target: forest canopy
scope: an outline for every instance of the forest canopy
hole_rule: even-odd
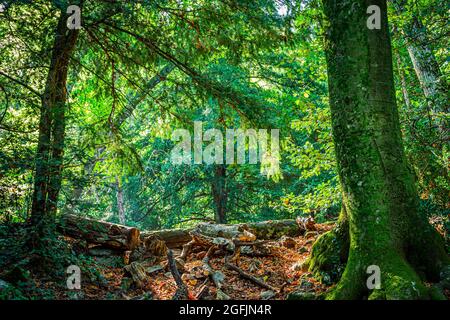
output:
[[[59,297],[52,290],[19,285],[48,273],[48,265],[56,266],[56,279],[62,279],[68,264],[89,265],[86,252],[67,251],[76,237],[111,249],[137,253],[144,232],[152,232],[171,249],[168,239],[159,230],[192,230],[201,226],[217,225],[227,231],[235,225],[245,225],[244,239],[233,234],[234,243],[264,239],[255,229],[270,220],[281,221],[291,228],[290,220],[301,229],[302,236],[291,243],[296,251],[300,245],[305,247],[296,279],[307,273],[316,279],[322,295],[332,299],[410,299],[448,297],[441,274],[448,265],[450,190],[449,102],[448,98],[449,66],[448,5],[440,0],[341,1],[329,0],[147,0],[123,1],[93,0],[0,1],[0,279],[11,287],[0,298]],[[80,224],[89,229],[99,224],[110,238],[113,225],[126,240],[118,245],[88,235]],[[384,286],[379,291],[365,288],[368,265],[380,265]],[[191,243],[178,254],[187,262],[191,248],[199,244],[199,234],[191,235]],[[190,291],[199,288],[175,273],[173,277],[178,291],[186,280]],[[164,269],[178,271],[169,254]],[[271,291],[281,283],[262,285],[254,279],[255,285]],[[223,234],[201,229],[200,234],[215,238]],[[440,292],[428,290],[427,283],[440,283]],[[71,231],[61,231],[61,221],[67,221]],[[308,232],[316,234],[307,245],[303,243]],[[136,245],[130,239],[140,229]],[[174,161],[174,152],[181,154],[180,162]],[[286,298],[281,289],[276,298]],[[412,280],[419,288],[408,288]],[[217,280],[211,280],[220,292]]]

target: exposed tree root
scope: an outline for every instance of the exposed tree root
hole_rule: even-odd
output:
[[[328,295],[327,299],[337,300],[346,299],[368,299],[405,300],[428,299],[446,299],[441,290],[445,287],[448,266],[446,253],[442,253],[442,246],[438,235],[432,230],[428,231],[431,239],[427,246],[428,250],[424,251],[425,246],[418,250],[411,251],[412,245],[404,252],[394,248],[377,249],[372,251],[371,246],[363,248],[354,248],[350,249],[348,224],[343,213],[340,218],[336,228],[320,236],[314,244],[310,256],[306,262],[310,272],[314,274],[317,279],[323,282],[338,282]],[[370,274],[367,273],[367,267],[372,264],[379,266],[381,274],[381,288],[370,290],[367,285],[367,280]],[[424,285],[423,280],[433,280],[438,282],[440,278],[440,283],[429,288]],[[436,278],[436,273],[441,276]]]
[[[321,235],[313,245],[311,255],[305,263],[305,265],[308,269],[317,279],[323,283],[328,284],[334,283],[338,281],[344,270],[348,255],[349,247],[348,224],[344,209],[341,213],[337,226],[332,230]]]

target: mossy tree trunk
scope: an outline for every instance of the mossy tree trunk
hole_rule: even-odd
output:
[[[345,211],[341,215],[338,229],[324,235],[315,243],[309,263],[310,270],[316,272],[331,262],[324,254],[327,250],[332,251],[338,249],[340,254],[336,261],[346,266],[336,286],[329,295],[329,299],[358,299],[366,296],[370,298],[401,299],[427,298],[429,294],[422,282],[422,276],[432,280],[438,280],[440,269],[450,261],[444,250],[442,241],[426,220],[418,215],[415,183],[405,158],[395,98],[391,52],[385,0],[323,0],[325,15],[328,21],[326,35],[326,48],[333,135]],[[366,11],[371,4],[381,7],[381,29],[369,30],[366,23],[368,18]],[[371,291],[367,287],[367,267],[377,265],[381,271],[381,289]]]

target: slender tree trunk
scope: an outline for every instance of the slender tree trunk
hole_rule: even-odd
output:
[[[55,36],[50,67],[48,75],[44,94],[42,99],[38,146],[37,146],[35,179],[32,206],[31,221],[33,226],[41,225],[44,220],[52,217],[56,210],[57,200],[61,184],[61,174],[63,159],[65,119],[66,87],[67,74],[70,56],[75,47],[76,41],[78,36],[79,30],[69,30],[66,25],[68,17],[63,9],[60,15]]]
[[[116,197],[117,202],[118,214],[120,224],[125,225],[125,212],[124,205],[123,192],[122,185],[120,177],[117,176],[115,177],[116,181],[116,186],[117,190]]]
[[[397,51],[395,54],[396,57],[398,73],[400,78],[400,82],[402,90],[403,99],[406,107],[408,111],[411,110],[411,104],[408,91],[407,89],[407,85],[405,77],[402,66],[400,55]]]
[[[80,181],[74,188],[70,196],[67,200],[63,211],[73,213],[74,209],[78,204],[79,200],[82,196],[85,184],[85,181]],[[96,151],[96,155],[88,160],[88,162],[83,165],[82,173],[81,173],[83,177],[89,177],[92,173],[95,167],[95,165],[100,158],[97,153],[98,149]]]
[[[432,50],[431,50],[428,38],[426,34],[426,29],[418,17],[414,17],[412,22],[409,25],[406,31],[408,42],[408,51],[416,73],[421,85],[424,94],[430,101],[432,109],[435,113],[442,112],[449,112],[448,95],[448,87],[445,83],[445,80],[442,76],[439,66]]]
[[[442,267],[448,264],[449,259],[443,248],[442,240],[423,217],[417,214],[417,196],[413,177],[409,170],[403,149],[394,88],[391,50],[388,29],[386,0],[365,0],[356,2],[352,0],[322,0],[328,22],[326,50],[328,70],[328,77],[333,134],[349,238],[348,256],[343,273],[337,285],[328,297],[332,299],[357,299],[366,296],[373,299],[406,299],[429,298],[429,293],[418,274],[432,280],[437,280]],[[348,232],[334,231],[319,238],[314,247],[309,268],[314,267],[321,254],[334,239]],[[366,25],[367,17],[366,10],[371,4],[381,7],[381,29],[369,30]],[[367,286],[367,271],[369,266],[378,266],[381,273],[381,288],[373,290]]]
[[[212,193],[214,204],[215,213],[214,218],[215,218],[215,222],[219,224],[223,224],[227,223],[226,214],[227,210],[227,206],[228,194],[226,184],[226,165],[222,164],[223,165],[214,165],[214,178],[212,184]]]
[[[402,33],[406,40],[407,49],[422,90],[427,100],[427,113],[429,120],[429,140],[433,142],[425,148],[425,152],[431,156],[425,160],[427,162],[420,165],[426,169],[421,171],[421,177],[422,183],[429,193],[433,194],[435,202],[444,207],[447,203],[449,189],[444,187],[445,183],[437,181],[444,180],[450,183],[448,167],[449,161],[445,151],[448,147],[450,122],[446,116],[450,110],[449,96],[448,93],[449,86],[441,72],[440,68],[433,51],[432,45],[429,40],[427,28],[422,22],[419,13],[414,11],[407,14],[413,14],[408,19],[403,26]],[[393,7],[399,15],[404,14],[408,11],[408,5],[413,6],[408,0],[392,0]]]
[[[423,24],[418,15],[414,13],[410,21],[404,24],[403,32],[406,37],[407,43],[407,49],[409,54],[422,89],[425,96],[429,101],[430,106],[433,114],[442,113],[449,113],[448,85],[443,77],[429,41],[426,28]],[[406,0],[393,0],[392,2],[396,11],[400,14],[406,11]],[[442,121],[438,121],[441,133],[444,129]]]

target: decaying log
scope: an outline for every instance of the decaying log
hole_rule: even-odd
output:
[[[277,239],[284,235],[293,237],[303,235],[306,230],[294,220],[288,219],[283,220],[273,220],[251,223],[243,224],[249,231],[255,235],[257,239],[262,240],[270,240]]]
[[[168,248],[174,248],[181,247],[185,244],[189,243],[192,239],[191,235],[193,231],[212,238],[223,238],[232,239],[237,243],[240,241],[245,242],[252,241],[252,234],[259,240],[270,240],[277,239],[284,235],[289,236],[298,236],[304,234],[305,229],[294,220],[287,220],[278,220],[241,224],[227,225],[206,223],[202,223],[194,228],[182,229],[171,229],[155,231],[146,231],[141,233],[141,238],[144,239],[149,236],[153,236],[165,241]]]
[[[155,237],[165,242],[167,247],[171,249],[171,248],[175,248],[180,247],[185,244],[191,241],[190,231],[192,231],[192,227],[187,229],[168,229],[152,231],[143,231],[141,234],[141,239],[143,240],[149,237]]]
[[[209,247],[213,246],[217,247],[221,249],[226,249],[232,251],[234,250],[235,246],[232,240],[221,237],[211,237],[198,232],[195,230],[190,233],[192,237],[193,244],[197,246]]]
[[[99,244],[105,247],[122,250],[133,250],[140,244],[140,233],[138,229],[117,224],[92,219],[69,214],[62,216],[59,226],[64,235],[79,239],[83,239],[90,243]]]
[[[158,239],[154,237],[148,237],[140,242],[139,246],[129,253],[129,262],[137,261],[141,261],[151,259],[155,259],[159,257],[166,256],[167,251],[167,247],[164,241]]]
[[[196,232],[210,238],[219,238],[231,240],[236,244],[256,241],[277,239],[284,235],[289,236],[298,236],[305,232],[303,225],[298,223],[294,220],[277,220],[252,223],[229,225],[222,225],[207,223],[203,223],[194,228],[182,229],[171,229],[152,231],[145,231],[140,233],[138,229],[121,225],[82,217],[71,214],[67,214],[62,217],[60,227],[63,233],[74,238],[86,240],[88,243],[99,244],[113,249],[124,250],[134,250],[139,244],[141,239],[144,243],[146,239],[158,239],[165,242],[165,245],[169,248],[177,248],[189,243],[192,239],[192,232]],[[211,244],[208,240],[206,244],[209,248]],[[159,254],[163,254],[165,250],[161,250]]]
[[[241,252],[240,248],[243,248],[242,252],[244,255],[255,256],[265,256],[270,254],[270,250],[263,246],[271,240],[262,240],[248,241],[234,240],[221,237],[213,237],[207,236],[198,232],[195,230],[190,232],[193,240],[187,244],[183,245],[183,249],[182,253],[179,258],[185,259],[189,253],[193,246],[198,246],[208,248],[212,246],[218,249],[225,250],[229,252]],[[241,237],[237,237],[234,239],[241,239],[250,240],[255,238],[253,237],[248,237],[246,234],[245,238]]]
[[[194,232],[197,234],[202,234],[202,235],[214,238],[222,238],[239,241],[255,241],[256,237],[253,233],[248,230],[248,226],[244,224],[224,225],[220,224],[202,223],[195,228],[191,234]]]
[[[167,252],[167,246],[165,242],[165,241],[159,239],[158,237],[154,236],[149,236],[143,241],[145,248],[146,252],[149,253],[154,256],[166,256]]]
[[[132,262],[132,263],[124,267],[125,271],[131,275],[134,283],[135,283],[138,288],[144,288],[146,279],[147,279],[147,274],[145,269],[140,263],[136,262]]]

